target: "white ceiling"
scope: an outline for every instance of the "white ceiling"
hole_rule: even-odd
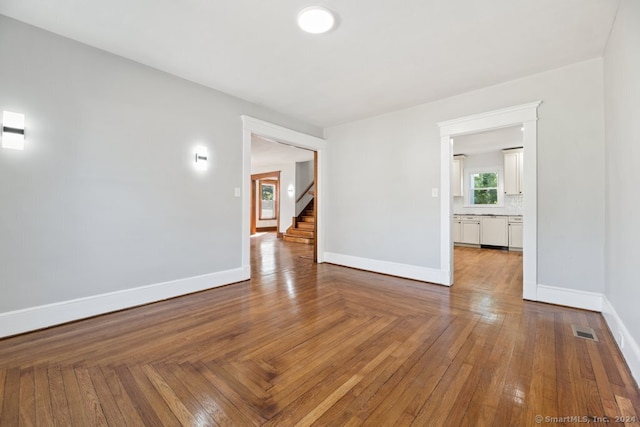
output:
[[[453,149],[455,154],[463,154],[470,155],[502,150],[508,148],[520,147],[523,145],[522,136],[521,125],[493,130],[454,137]]]
[[[251,155],[251,163],[252,167],[267,165],[302,162],[314,159],[314,152],[312,151],[291,146],[268,140],[252,134]]]
[[[311,0],[55,0],[0,0],[0,13],[102,49],[262,105],[322,127],[329,126],[426,102],[602,55],[619,0],[349,0],[318,0],[316,4],[324,5],[338,14],[338,28],[323,36],[302,33],[295,24],[296,13],[310,4]]]

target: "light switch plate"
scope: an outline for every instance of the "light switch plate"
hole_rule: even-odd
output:
[[[237,187],[235,188],[234,189],[234,197],[241,197],[241,189]]]
[[[438,197],[438,192],[439,194],[438,188],[432,188],[432,197]]]

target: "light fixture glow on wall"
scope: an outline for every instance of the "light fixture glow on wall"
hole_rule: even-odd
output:
[[[208,159],[208,151],[206,147],[202,146],[198,146],[195,150],[195,166],[197,170],[205,170],[207,169]]]
[[[298,26],[304,31],[313,34],[320,34],[328,32],[334,27],[335,21],[335,17],[332,11],[323,7],[317,6],[312,6],[304,9],[298,14],[297,18]]]
[[[2,147],[11,149],[24,150],[24,121],[24,114],[16,113],[7,111],[3,111],[2,122]]]

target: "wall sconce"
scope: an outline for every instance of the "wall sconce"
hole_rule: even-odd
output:
[[[208,151],[206,147],[202,146],[197,146],[195,152],[195,161],[196,169],[199,170],[205,170],[207,169],[208,157]]]
[[[2,147],[11,149],[24,150],[24,114],[16,113],[7,111],[3,111],[2,124]]]

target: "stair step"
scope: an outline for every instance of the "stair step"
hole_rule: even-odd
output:
[[[285,234],[283,237],[284,242],[285,241],[299,243],[309,244],[313,244],[315,239],[311,238],[293,236]]]
[[[300,218],[302,222],[315,222],[315,218],[312,216],[308,216],[304,215]]]
[[[297,236],[301,237],[314,238],[315,236],[315,231],[313,230],[307,229],[293,228],[289,228],[286,233],[288,235]]]
[[[315,230],[315,223],[313,222],[298,222],[297,227],[299,229],[311,230]]]

